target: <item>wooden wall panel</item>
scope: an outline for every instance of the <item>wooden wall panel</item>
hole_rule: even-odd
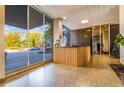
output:
[[[67,47],[66,48],[56,47],[58,48],[54,48],[54,59],[53,59],[55,63],[64,64],[77,67],[78,66],[83,66],[87,64],[88,64],[88,63],[90,60],[91,56],[90,51],[90,47],[69,47],[71,48]]]

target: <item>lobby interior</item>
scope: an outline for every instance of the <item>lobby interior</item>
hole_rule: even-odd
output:
[[[0,67],[0,86],[3,87],[124,87],[124,48],[122,44],[118,46],[115,42],[119,33],[121,33],[124,37],[124,12],[124,6],[116,5],[0,5]]]

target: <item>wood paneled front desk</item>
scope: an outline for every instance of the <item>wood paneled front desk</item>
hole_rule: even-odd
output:
[[[56,63],[69,65],[77,67],[82,66],[83,66],[89,63],[91,58],[91,52],[89,51],[91,51],[89,46],[87,47],[56,47],[52,50],[54,50],[53,54],[54,52],[53,57],[53,61]]]

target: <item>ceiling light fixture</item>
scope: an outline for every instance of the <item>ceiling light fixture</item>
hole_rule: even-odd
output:
[[[83,24],[88,23],[88,20],[81,20],[82,25]]]
[[[67,17],[63,17],[64,21],[66,18]]]

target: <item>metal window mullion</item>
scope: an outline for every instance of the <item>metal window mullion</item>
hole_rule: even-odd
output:
[[[92,48],[91,46],[92,50],[92,57],[93,55],[93,26],[92,29]]]
[[[45,61],[45,39],[44,37],[43,44],[43,61]],[[43,14],[43,25],[45,25],[45,14]],[[44,33],[43,35],[45,35]]]
[[[30,54],[29,56],[30,53],[29,52],[29,45],[30,47],[29,42],[30,44],[29,39],[29,4],[27,7],[27,33],[28,45],[28,65],[27,63],[28,67],[30,65],[29,58]]]

